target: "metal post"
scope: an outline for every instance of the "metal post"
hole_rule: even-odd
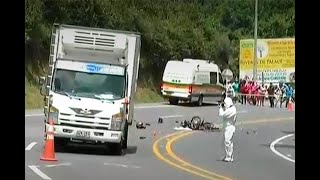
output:
[[[258,14],[258,0],[255,0],[255,16],[254,31],[254,55],[253,70],[253,80],[256,81],[257,79],[257,30]]]

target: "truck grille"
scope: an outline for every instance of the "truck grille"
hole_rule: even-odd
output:
[[[109,128],[107,127],[95,126],[92,124],[89,125],[91,126],[87,125],[78,124],[66,123],[60,123],[61,125],[73,127],[80,128],[88,128],[95,129],[104,130],[108,130]]]
[[[93,116],[103,111],[99,110],[91,110],[79,108],[69,108],[72,110],[77,114],[80,116],[84,116],[88,117]]]
[[[111,124],[110,118],[104,117],[99,117],[91,115],[79,114],[72,114],[60,113],[59,118],[60,124],[63,125],[74,127],[83,128],[87,128],[96,129],[107,130],[110,128]],[[94,110],[90,110],[92,114],[96,114],[100,112],[102,111],[100,111]],[[82,109],[72,108],[73,111],[78,112],[82,111]]]

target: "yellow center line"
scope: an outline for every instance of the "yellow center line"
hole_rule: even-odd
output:
[[[191,164],[185,161],[174,153],[172,149],[173,144],[180,139],[188,135],[194,134],[194,130],[193,132],[188,132],[178,131],[180,132],[173,133],[166,136],[161,137],[154,142],[153,147],[153,152],[157,158],[166,163],[172,166],[182,170],[201,177],[212,180],[231,180],[230,178],[220,175],[219,175],[215,173],[201,168],[197,166]],[[283,117],[285,118],[268,119],[264,119],[258,120],[248,121],[237,123],[237,125],[254,124],[258,123],[271,122],[276,122],[292,120],[296,119],[293,117]],[[160,142],[165,139],[167,140],[166,147],[166,151],[168,156],[172,158],[174,160],[170,160],[162,155],[158,149],[159,143]]]
[[[202,172],[205,173],[209,174],[213,177],[211,178],[226,180],[231,180],[230,178],[223,176],[217,174],[207,170],[201,168],[197,166],[191,164],[185,161],[180,158],[174,153],[172,149],[172,145],[178,140],[184,137],[193,133],[194,132],[189,132],[191,133],[185,133],[174,137],[167,142],[166,146],[166,150],[169,156],[171,157],[180,163]]]
[[[158,146],[159,142],[165,138],[169,137],[168,136],[166,137],[162,137],[155,141],[155,143],[153,145],[153,151],[156,157],[170,165],[177,168],[185,171],[198,176],[206,178],[212,180],[217,180],[217,179],[204,174],[193,170],[191,170],[171,161],[163,156],[160,152],[158,148]],[[173,136],[180,134],[181,133],[175,133],[173,134],[170,135]],[[186,133],[186,134],[190,134],[193,132],[188,132],[190,133]]]

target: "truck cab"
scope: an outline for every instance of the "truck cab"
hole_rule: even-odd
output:
[[[49,125],[49,120],[53,121],[54,125],[55,143],[56,146],[63,146],[70,142],[104,144],[108,145],[116,153],[121,154],[123,148],[127,148],[128,132],[128,126],[132,124],[134,107],[134,95],[136,90],[140,52],[140,37],[139,33],[95,28],[55,24],[52,31],[48,73],[46,76],[40,78],[41,89],[41,93],[44,97],[45,132]]]

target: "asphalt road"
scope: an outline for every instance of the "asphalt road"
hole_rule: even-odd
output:
[[[135,111],[135,120],[152,124],[145,129],[139,130],[131,126],[129,132],[129,146],[123,156],[114,156],[102,147],[95,147],[70,145],[61,152],[56,153],[58,162],[48,162],[40,161],[43,145],[43,117],[40,111],[26,111],[25,123],[26,127],[25,132],[25,157],[25,179],[30,180],[52,179],[57,180],[101,180],[106,178],[115,180],[132,179],[155,179],[179,179],[183,180],[200,179],[212,179],[267,180],[291,180],[295,178],[294,147],[294,123],[294,112],[289,112],[285,109],[262,107],[244,106],[238,105],[238,120],[240,124],[235,135],[235,163],[226,163],[218,160],[223,156],[222,145],[222,133],[216,132],[192,132],[188,136],[185,132],[177,133],[169,137],[165,137],[176,132],[173,128],[178,124],[174,121],[189,119],[196,114],[209,122],[220,123],[217,116],[218,110],[217,106],[208,105],[201,107],[191,107],[186,105],[172,106],[164,104],[149,104],[147,105],[138,105]],[[163,124],[158,124],[158,117],[163,117]]]

